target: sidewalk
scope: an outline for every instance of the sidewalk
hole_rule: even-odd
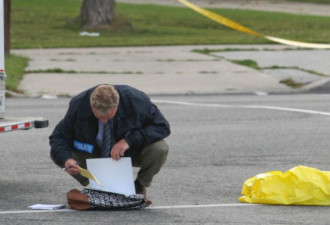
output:
[[[276,45],[219,45],[207,46],[180,46],[146,47],[91,48],[69,49],[46,49],[12,50],[13,54],[23,55],[32,58],[26,71],[36,71],[25,75],[19,86],[28,96],[56,95],[72,96],[87,88],[101,83],[120,84],[128,84],[153,95],[164,94],[216,94],[249,93],[288,93],[306,90],[329,81],[329,78],[315,75],[299,69],[310,70],[330,76],[330,64],[328,60],[330,56],[330,50],[287,50],[288,46]],[[248,67],[239,65],[231,62],[232,59],[254,59],[261,67],[276,66],[291,67],[288,69],[265,71],[252,69]],[[221,52],[208,55],[192,52],[192,50],[206,48],[215,50],[230,48],[238,51]],[[288,78],[301,83],[311,83],[300,89],[294,89],[279,82]],[[46,71],[57,70],[61,70],[61,73],[47,73]],[[250,50],[242,51],[245,47]]]

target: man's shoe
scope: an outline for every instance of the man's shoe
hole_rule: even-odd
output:
[[[139,184],[141,183],[137,180],[136,179],[134,183],[135,185],[136,194],[143,194],[143,195],[146,200],[146,189],[143,185]]]
[[[151,205],[152,203],[151,201],[147,199],[146,194],[146,189],[143,185],[139,184],[141,183],[137,180],[136,179],[134,183],[135,185],[136,194],[142,194],[144,197],[144,199],[147,205]]]
[[[141,183],[137,180],[136,179],[134,183],[135,185],[136,194],[142,194],[144,197],[144,199],[147,205],[151,205],[152,203],[151,201],[147,199],[146,194],[146,189],[143,185],[139,184]]]

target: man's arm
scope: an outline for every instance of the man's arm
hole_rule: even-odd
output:
[[[168,122],[156,106],[150,101],[143,104],[140,103],[137,112],[138,113],[137,118],[143,118],[143,127],[133,130],[125,139],[129,146],[135,148],[140,149],[148,145],[165,138],[170,135],[170,126]]]
[[[52,134],[49,138],[50,139],[51,153],[51,157],[58,166],[64,167],[65,164],[67,160],[72,158],[72,151],[73,139],[72,114],[71,116],[68,109],[68,111],[63,120],[60,121],[60,122],[55,128]]]

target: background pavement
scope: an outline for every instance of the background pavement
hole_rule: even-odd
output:
[[[67,109],[70,98],[45,99],[35,98],[7,98],[7,114],[19,117],[30,115],[41,116],[49,120],[48,128],[2,133],[0,144],[1,153],[0,162],[0,190],[0,225],[96,225],[111,224],[122,225],[133,224],[137,225],[196,224],[225,224],[229,225],[246,224],[260,224],[264,225],[287,224],[303,225],[318,224],[329,224],[330,218],[329,207],[311,206],[284,206],[249,204],[243,204],[238,201],[243,183],[247,179],[260,173],[279,170],[283,172],[298,165],[304,165],[323,170],[330,171],[329,157],[330,133],[329,125],[330,117],[297,110],[302,109],[315,111],[330,112],[329,95],[307,94],[309,95],[270,95],[266,96],[246,95],[227,95],[155,96],[151,98],[170,122],[172,133],[167,139],[170,149],[167,161],[148,189],[148,196],[153,202],[150,208],[143,210],[119,211],[89,211],[85,212],[56,210],[52,211],[29,211],[28,206],[39,203],[50,204],[66,204],[66,192],[74,188],[83,189],[78,183],[54,164],[49,157],[49,147],[48,138],[55,126],[63,117]]]

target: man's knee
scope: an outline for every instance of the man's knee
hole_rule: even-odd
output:
[[[158,161],[165,162],[168,154],[169,148],[167,144],[164,140],[163,140],[156,142],[146,147],[142,152],[142,157],[145,157],[153,159],[154,161]]]

